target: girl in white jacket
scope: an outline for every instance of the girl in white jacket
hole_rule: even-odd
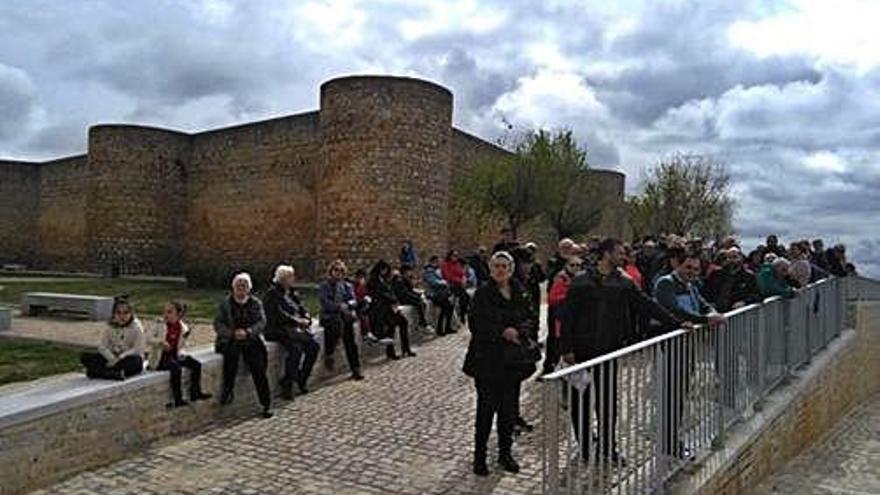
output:
[[[132,306],[126,297],[116,297],[114,301],[111,318],[98,346],[97,352],[87,352],[82,354],[81,362],[86,369],[86,373],[89,378],[98,378],[122,380],[129,376],[137,375],[143,371],[144,333],[140,322],[136,317]]]

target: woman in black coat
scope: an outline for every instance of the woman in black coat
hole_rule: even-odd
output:
[[[381,259],[371,270],[367,284],[368,292],[371,299],[370,312],[370,320],[373,332],[377,337],[394,339],[395,329],[399,329],[403,357],[414,357],[415,355],[410,346],[409,337],[408,321],[399,308],[399,304],[391,284],[391,265]],[[393,342],[386,346],[386,356],[393,361],[400,358],[395,351]]]
[[[497,415],[499,462],[504,470],[516,473],[520,469],[511,452],[513,431],[518,399],[519,384],[530,372],[507,367],[504,363],[504,347],[518,345],[521,337],[527,335],[531,324],[530,316],[529,299],[524,287],[513,279],[514,261],[509,253],[500,250],[492,256],[489,263],[491,281],[476,291],[471,308],[469,324],[471,335],[463,370],[468,375],[474,378],[477,395],[477,405],[475,429],[475,444],[473,470],[475,474],[484,476],[489,473],[486,461],[487,445],[493,419]]]

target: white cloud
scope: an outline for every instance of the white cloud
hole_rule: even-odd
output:
[[[821,61],[836,64],[852,64],[865,71],[880,64],[880,31],[877,27],[877,21],[880,17],[880,3],[873,0],[796,0],[778,14],[765,18],[734,23],[729,30],[729,38],[733,44],[750,50],[760,56],[803,54],[817,56]]]

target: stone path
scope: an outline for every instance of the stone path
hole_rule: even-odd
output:
[[[460,372],[468,336],[466,331],[430,341],[416,349],[418,357],[367,368],[364,382],[347,381],[315,390],[277,409],[275,418],[265,420],[248,418],[224,428],[146,451],[142,454],[78,476],[36,493],[43,494],[174,494],[197,493],[236,494],[489,494],[527,494],[540,492],[539,430],[519,438],[514,451],[524,470],[518,475],[503,474],[492,464],[493,475],[479,479],[470,473],[475,399],[472,381]],[[537,419],[539,403],[538,384],[530,382],[525,386],[524,413],[528,419]],[[496,444],[494,434],[490,442],[490,453]]]
[[[103,322],[80,320],[66,318],[38,317],[17,316],[13,318],[11,328],[2,334],[9,336],[40,339],[87,346],[96,346],[107,324]],[[190,322],[193,332],[189,342],[192,347],[211,344],[215,335],[211,323],[206,321]],[[151,330],[155,322],[155,318],[147,317],[140,319],[146,330]]]
[[[754,494],[796,494],[800,495],[837,494],[857,495],[880,494],[880,394],[878,394],[839,422],[823,440],[787,464],[783,470],[764,482],[755,490]]]

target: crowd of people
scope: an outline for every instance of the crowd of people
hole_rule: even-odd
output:
[[[723,313],[774,296],[792,297],[798,289],[825,277],[856,274],[842,244],[825,249],[822,240],[795,241],[786,249],[774,235],[746,255],[732,236],[710,244],[673,235],[662,235],[627,244],[615,239],[590,239],[581,244],[564,238],[544,265],[538,262],[538,245],[503,240],[491,250],[481,247],[468,257],[452,249],[442,258],[433,254],[420,269],[413,244],[406,241],[401,248],[397,268],[383,259],[349,277],[347,265],[339,259],[330,263],[318,288],[320,307],[319,323],[324,330],[324,366],[334,370],[336,350],[341,339],[351,379],[364,379],[355,327],[356,322],[366,344],[384,346],[389,361],[417,356],[410,345],[410,330],[447,335],[466,322],[471,335],[462,370],[474,379],[477,398],[473,470],[476,475],[488,475],[487,444],[493,421],[497,423],[499,463],[506,472],[520,471],[512,453],[513,435],[533,429],[519,412],[520,385],[541,366],[541,377],[563,366],[580,363],[672,329],[724,323]],[[214,322],[216,352],[223,354],[223,381],[219,403],[232,403],[239,360],[243,360],[252,377],[264,417],[272,417],[272,399],[267,374],[267,339],[287,350],[280,385],[282,399],[293,400],[294,384],[303,395],[321,348],[312,333],[313,319],[294,289],[297,274],[292,266],[280,264],[261,299],[254,295],[250,274],[240,272],[233,278],[229,295],[219,304]],[[130,300],[121,296],[114,301],[112,316],[96,352],[83,353],[82,362],[89,377],[120,380],[143,372],[145,359],[149,369],[170,372],[171,408],[187,405],[181,390],[182,368],[191,370],[189,400],[198,401],[212,397],[200,388],[201,363],[185,351],[191,329],[184,321],[186,306],[170,300],[151,331],[145,332]],[[609,463],[626,464],[615,448],[617,368],[611,363],[598,367],[594,381],[603,392],[596,415],[599,426],[597,455]],[[664,450],[669,456],[688,456],[686,449],[676,438],[682,400],[671,396],[666,405]],[[589,429],[590,393],[583,393],[571,406],[572,424],[585,458],[591,450]],[[547,337],[542,350],[538,344],[542,300],[547,299]],[[412,329],[401,306],[414,307],[418,329]],[[428,321],[427,301],[437,307],[435,325]],[[666,374],[682,373],[683,366],[667,365]]]

